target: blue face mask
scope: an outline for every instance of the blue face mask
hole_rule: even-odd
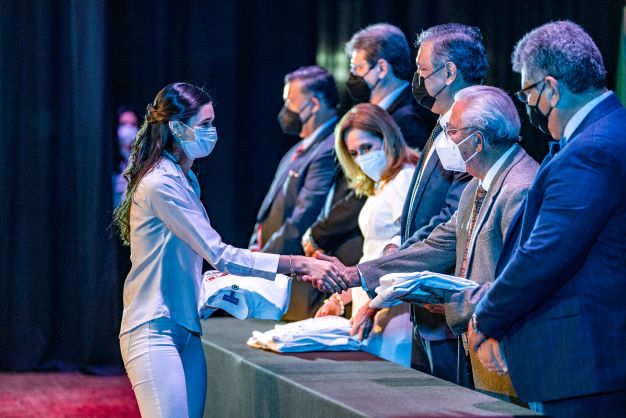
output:
[[[218,139],[217,132],[215,127],[196,127],[192,129],[182,122],[177,121],[188,130],[193,131],[193,139],[186,139],[175,130],[171,120],[169,124],[170,129],[175,138],[177,138],[181,147],[188,158],[192,159],[192,160],[208,156],[214,148]]]

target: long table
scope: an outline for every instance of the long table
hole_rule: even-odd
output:
[[[289,354],[280,354],[247,347],[246,342],[253,330],[266,331],[272,328],[277,322],[257,320],[240,321],[233,318],[211,318],[203,322],[203,345],[207,363],[208,385],[204,417],[308,417],[395,417],[522,416],[535,415],[529,410],[453,384],[420,372],[397,365],[364,352],[320,352]]]

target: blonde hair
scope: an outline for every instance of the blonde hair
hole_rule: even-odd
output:
[[[366,102],[355,106],[342,117],[335,130],[335,153],[350,188],[355,190],[356,194],[360,196],[370,196],[374,194],[375,182],[364,173],[349,153],[345,141],[346,134],[352,129],[358,129],[369,133],[381,139],[383,143],[383,149],[387,157],[388,164],[381,176],[381,182],[387,182],[395,177],[405,164],[415,165],[419,158],[418,154],[406,145],[400,129],[389,114],[378,106]]]

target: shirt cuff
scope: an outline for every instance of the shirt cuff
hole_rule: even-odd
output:
[[[369,290],[369,289],[365,281],[364,277],[361,272],[358,265],[357,267],[356,265],[357,274],[358,274],[362,289],[363,288],[367,293]]]
[[[280,255],[267,253],[254,252],[252,253],[254,258],[253,265],[253,275],[271,280],[274,280],[277,272],[279,260]]]

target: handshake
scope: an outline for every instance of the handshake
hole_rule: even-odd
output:
[[[356,267],[347,267],[340,262],[337,258],[328,256],[316,251],[313,256],[305,259],[303,272],[297,274],[297,279],[311,284],[319,290],[333,292],[337,293],[352,287],[360,286],[360,279]]]

